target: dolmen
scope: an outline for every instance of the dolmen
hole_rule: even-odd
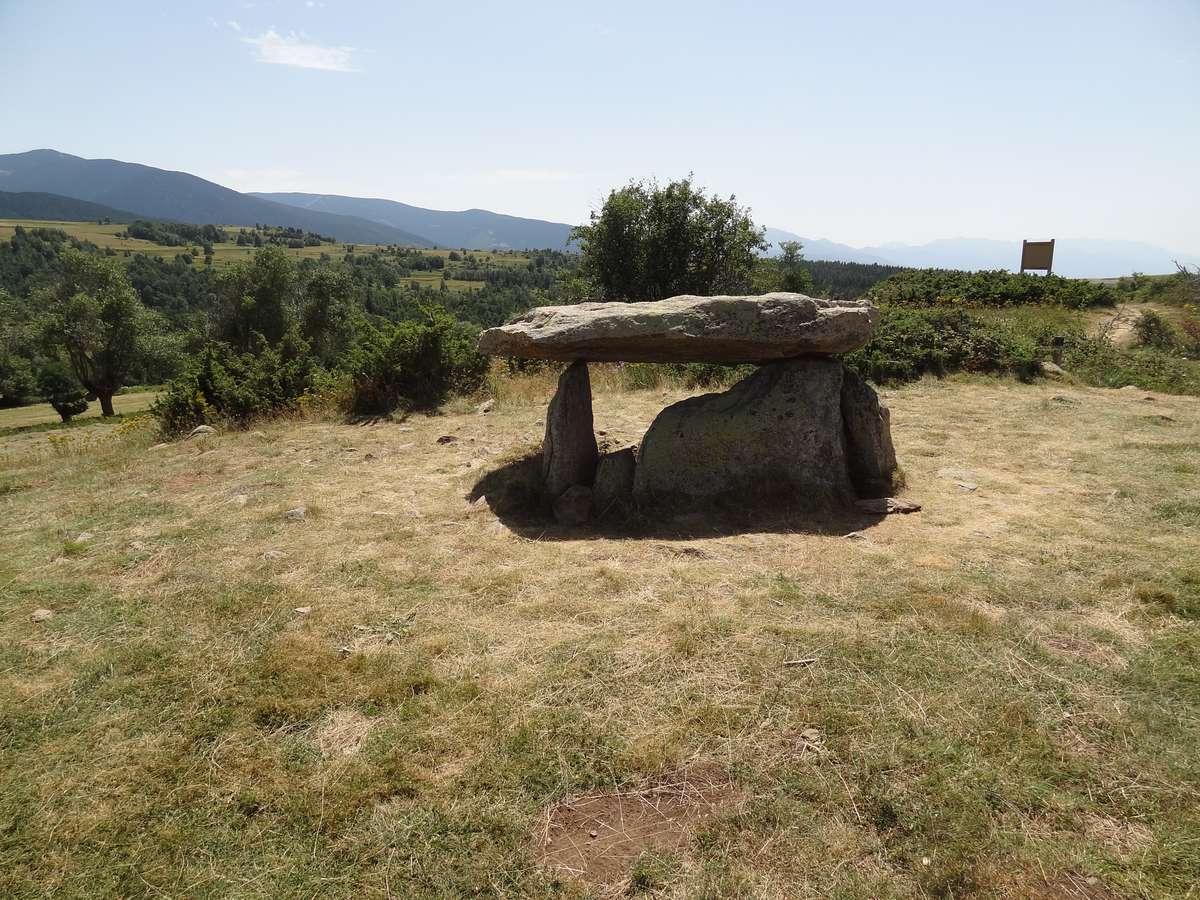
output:
[[[560,521],[574,525],[616,509],[693,508],[766,502],[806,511],[852,508],[856,502],[889,497],[895,486],[897,467],[888,411],[871,387],[841,362],[840,355],[864,346],[879,317],[869,302],[818,299],[801,294],[780,292],[756,296],[679,296],[652,302],[596,302],[536,308],[504,326],[482,332],[479,350],[488,355],[567,361],[546,417],[541,474],[543,495]],[[592,401],[587,363],[591,361],[756,364],[758,369],[727,390],[686,399],[661,410],[638,446],[600,455],[593,430]]]

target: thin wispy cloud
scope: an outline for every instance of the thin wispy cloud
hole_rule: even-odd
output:
[[[324,46],[310,42],[306,36],[292,32],[283,36],[272,28],[257,37],[241,39],[256,48],[257,62],[328,71],[350,72],[358,71],[353,64],[353,56],[357,48]]]
[[[241,32],[241,27],[239,23],[235,20],[227,20],[227,26],[236,32]]]

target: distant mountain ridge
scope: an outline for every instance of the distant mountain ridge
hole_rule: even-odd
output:
[[[433,243],[420,236],[372,221],[279,204],[229,189],[189,174],[114,160],[82,158],[52,150],[37,150],[0,156],[0,191],[50,193],[133,211],[145,218],[199,224],[240,225],[264,224],[289,226],[332,236],[342,241],[427,247]]]
[[[346,242],[471,249],[567,249],[571,225],[501,214],[479,209],[442,212],[384,199],[308,193],[240,193],[190,174],[113,160],[83,158],[47,149],[0,156],[0,197],[9,196],[7,213],[0,207],[0,218],[36,218],[30,209],[41,209],[43,218],[128,220],[132,217],[200,224],[239,225],[262,224],[288,226],[325,234]],[[962,238],[938,240],[919,245],[895,243],[859,248],[822,239],[805,238],[783,229],[766,228],[773,256],[782,241],[799,240],[808,259],[940,268],[1017,270],[1020,258],[1020,242]],[[1198,254],[1179,254],[1144,242],[1067,238],[1056,241],[1054,272],[1071,277],[1113,277],[1137,272],[1160,274],[1174,272],[1174,262],[1200,266]]]
[[[128,223],[137,220],[138,214],[100,204],[61,195],[41,192],[28,192],[12,193],[0,191],[0,218],[22,219],[46,221],[86,221],[106,219],[118,223]]]
[[[1021,241],[964,238],[942,239],[918,245],[895,243],[860,248],[819,239],[813,240],[780,229],[766,228],[766,237],[771,244],[770,255],[777,255],[782,242],[795,239],[803,244],[803,254],[807,259],[886,264],[918,268],[940,268],[970,270],[1001,269],[1016,271],[1020,268]],[[1200,258],[1192,254],[1180,254],[1143,242],[1077,238],[1056,239],[1053,267],[1055,273],[1068,277],[1089,278],[1115,277],[1137,272],[1148,274],[1168,274],[1175,271],[1175,262],[1200,266]]]
[[[255,197],[296,207],[358,217],[419,234],[440,247],[485,250],[508,249],[567,249],[572,225],[500,214],[480,209],[457,211],[442,211],[423,208],[391,200],[305,193],[251,193]]]

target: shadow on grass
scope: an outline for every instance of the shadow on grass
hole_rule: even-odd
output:
[[[566,541],[600,538],[638,540],[644,539],[683,540],[729,536],[747,533],[790,533],[839,536],[869,528],[880,522],[884,517],[851,509],[827,511],[808,511],[793,507],[778,499],[765,499],[753,504],[725,503],[701,510],[651,512],[616,510],[601,511],[600,517],[582,526],[564,526],[557,523],[540,493],[541,452],[534,452],[486,473],[474,486],[466,498],[473,503],[482,498],[504,526],[516,534],[529,540]]]

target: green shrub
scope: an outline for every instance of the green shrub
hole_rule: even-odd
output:
[[[470,393],[480,387],[487,373],[488,360],[475,349],[478,333],[439,310],[430,315],[428,322],[407,321],[382,328],[368,328],[346,364],[352,380],[350,412],[356,415],[385,415],[397,410],[429,410],[440,406],[450,395]]]
[[[73,417],[86,411],[89,405],[83,388],[78,381],[62,363],[56,361],[46,365],[40,372],[38,380],[39,388],[46,400],[60,416],[64,423],[69,422]]]
[[[306,342],[292,329],[275,348],[259,337],[254,352],[240,352],[224,342],[210,342],[194,357],[185,373],[171,382],[152,408],[164,434],[175,435],[189,431],[196,426],[220,420],[237,425],[298,408],[299,400],[313,383],[320,370]]]
[[[971,272],[936,269],[915,269],[903,271],[889,277],[872,288],[866,296],[878,305],[929,306],[957,305],[961,306],[1006,307],[1025,305],[1055,305],[1076,309],[1115,304],[1116,293],[1111,287],[1083,280],[1068,279],[1053,275],[1043,276],[1015,274],[1002,270]]]
[[[1106,340],[1078,335],[1069,336],[1064,347],[1064,367],[1079,380],[1095,386],[1117,388],[1132,385],[1145,389],[1178,394],[1200,394],[1200,367],[1168,352],[1151,348],[1140,348],[1129,350],[1118,349]]]
[[[846,363],[865,377],[878,383],[911,381],[925,374],[943,375],[954,371],[1011,374],[1024,379],[1032,378],[1039,370],[1038,346],[1035,341],[1017,333],[1000,322],[989,322],[960,309],[929,308],[882,307],[880,321],[867,346],[846,356]]]
[[[1133,326],[1140,346],[1163,350],[1171,350],[1177,347],[1180,342],[1175,329],[1169,321],[1160,314],[1152,310],[1144,310]]]

